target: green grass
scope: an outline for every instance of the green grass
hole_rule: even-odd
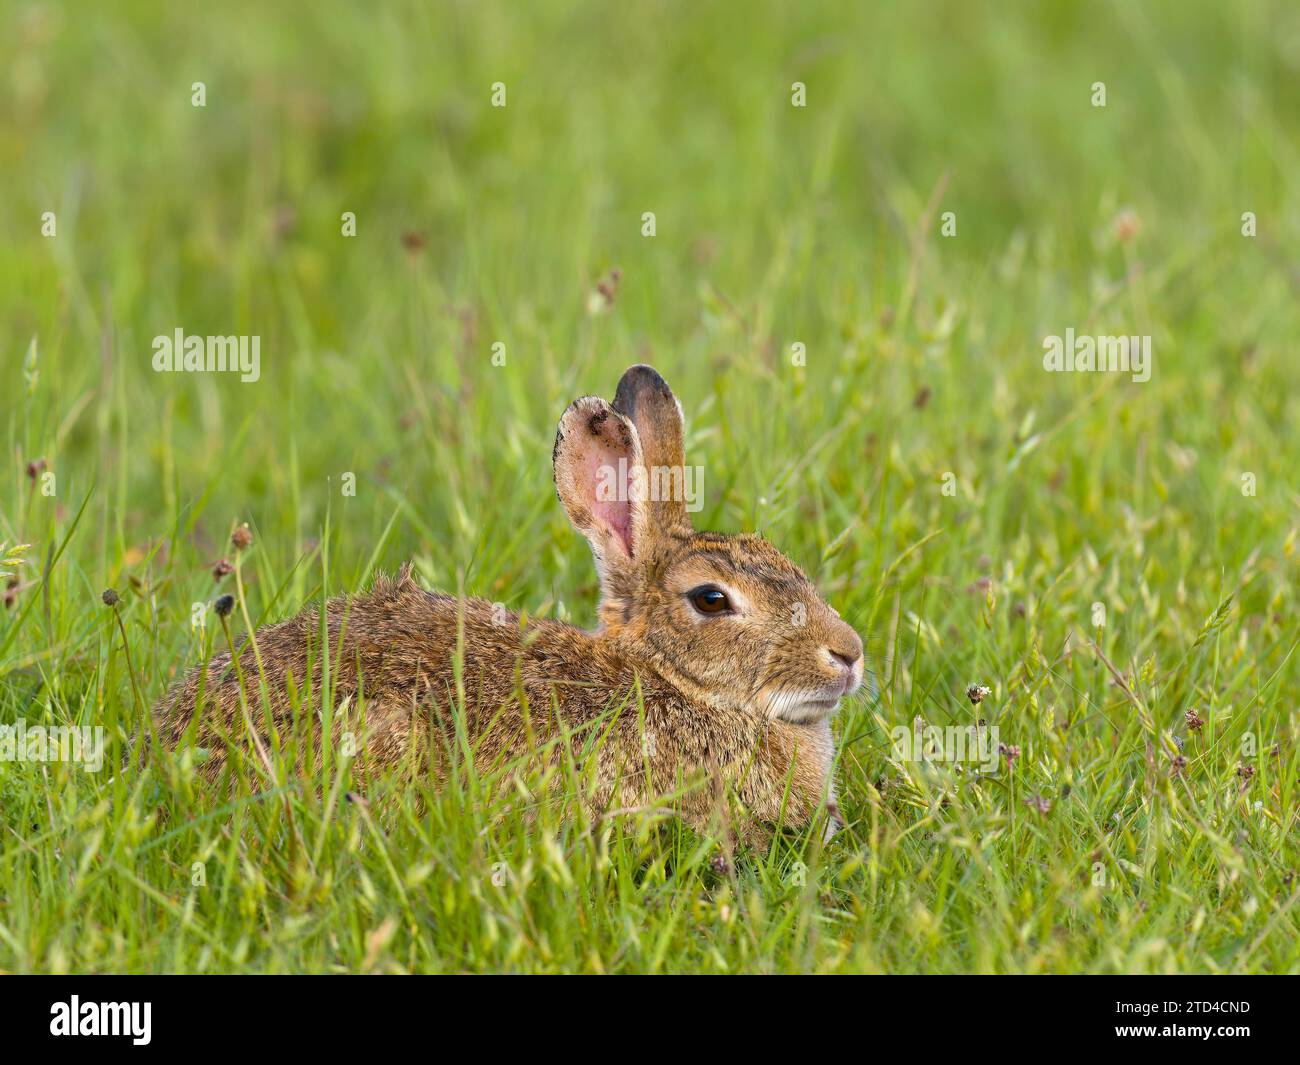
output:
[[[0,434],[0,544],[24,545],[0,624],[0,722],[97,724],[109,735],[106,767],[0,762],[0,969],[19,971],[1300,971],[1297,798],[1300,396],[1300,183],[1300,17],[1288,3],[780,5],[339,3],[291,16],[268,6],[6,4],[0,14],[13,57],[0,77]],[[704,528],[761,530],[805,568],[867,642],[877,689],[837,717],[844,831],[827,847],[795,837],[720,869],[715,844],[648,813],[592,824],[580,814],[581,745],[563,771],[566,801],[553,809],[468,779],[433,797],[411,782],[252,777],[231,800],[204,795],[186,762],[151,756],[125,653],[146,704],[222,638],[213,613],[194,631],[190,608],[219,594],[210,572],[241,520],[257,535],[240,568],[251,618],[276,619],[412,558],[428,584],[591,625],[596,591],[590,557],[555,501],[548,468],[555,423],[569,399],[612,386],[638,360],[661,369],[688,410],[688,461],[705,465]],[[942,726],[987,719],[1022,755],[996,778],[892,759],[890,730],[918,718]],[[151,338],[174,331],[261,336],[260,382],[151,372]],[[1152,335],[1152,379],[1043,372],[1042,339],[1066,331]],[[614,306],[590,314],[589,294],[613,267],[622,272]],[[117,588],[127,646],[100,592]],[[977,709],[962,694],[971,681],[993,689]],[[807,107],[791,107],[792,82],[807,84]],[[357,236],[340,236],[342,212],[356,212]]]

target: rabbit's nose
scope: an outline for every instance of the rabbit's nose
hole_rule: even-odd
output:
[[[825,648],[834,664],[842,665],[852,671],[863,657],[864,650],[861,638],[852,627],[837,620],[837,624],[826,634],[827,640]]]
[[[864,650],[861,639],[851,627],[844,625],[832,638],[824,648],[830,664],[842,673],[846,694],[856,689],[862,675]]]
[[[832,665],[838,667],[843,685],[843,695],[851,694],[860,684],[862,656],[860,646],[850,649],[838,649],[830,648],[826,649]]]
[[[828,648],[828,652],[833,662],[841,665],[851,671],[855,666],[860,656],[857,650],[848,652],[831,649]]]

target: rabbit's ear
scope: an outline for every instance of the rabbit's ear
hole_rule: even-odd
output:
[[[603,577],[609,570],[618,570],[638,556],[646,533],[645,506],[635,487],[635,471],[643,460],[635,427],[600,397],[587,396],[574,401],[560,419],[553,455],[554,474],[557,492],[573,526],[589,540]]]
[[[642,449],[648,495],[649,521],[661,529],[690,528],[685,495],[686,477],[683,432],[683,416],[680,404],[664,379],[653,367],[644,364],[631,366],[621,377],[612,407],[635,425]]]

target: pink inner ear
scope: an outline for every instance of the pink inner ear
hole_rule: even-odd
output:
[[[611,529],[625,554],[631,559],[633,552],[631,521],[631,513],[629,503],[598,503],[595,509],[598,519],[604,521]]]
[[[582,468],[584,475],[583,481],[589,494],[593,516],[612,533],[616,544],[629,559],[633,553],[632,512],[628,499],[629,487],[626,476],[620,476],[618,457],[594,441],[584,451]]]

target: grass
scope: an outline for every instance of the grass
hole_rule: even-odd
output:
[[[8,251],[0,260],[0,545],[12,581],[0,619],[0,722],[104,727],[106,766],[0,761],[0,969],[15,971],[1300,972],[1297,598],[1300,175],[1297,12],[1283,3],[1179,3],[820,5],[333,4],[306,19],[265,6],[8,4],[3,16],[15,56],[0,82],[0,223]],[[565,803],[542,808],[467,776],[438,796],[409,781],[253,774],[233,797],[205,795],[188,761],[152,749],[142,707],[225,638],[210,608],[232,527],[250,522],[234,628],[284,616],[412,558],[427,584],[591,625],[596,591],[588,552],[555,503],[548,465],[555,421],[575,395],[611,391],[623,367],[653,361],[688,410],[688,460],[706,467],[702,527],[761,530],[806,569],[867,642],[875,687],[837,717],[844,831],[827,846],[797,836],[720,865],[715,844],[647,811],[593,824],[581,814],[582,743],[562,766]],[[941,727],[985,720],[1020,757],[992,778],[950,762],[897,760],[890,732],[919,718]],[[261,336],[260,381],[151,371],[151,340],[175,331]],[[1066,331],[1151,335],[1152,378],[1043,372],[1043,337]],[[614,303],[592,293],[617,268]],[[977,708],[963,694],[973,681],[992,690]]]

